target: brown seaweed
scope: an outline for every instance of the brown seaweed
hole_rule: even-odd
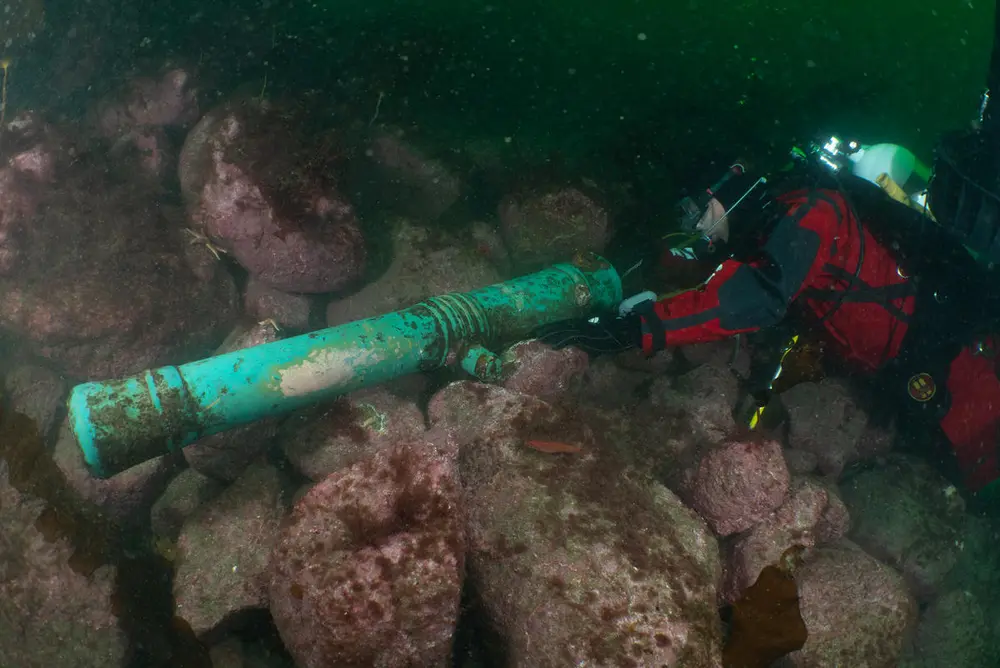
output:
[[[800,562],[803,547],[795,546],[785,551],[777,564],[769,565],[763,569],[757,579],[732,606],[732,618],[729,638],[723,652],[723,665],[727,668],[766,668],[778,659],[801,648],[807,640],[807,629],[800,615],[798,591],[794,577],[794,569]]]

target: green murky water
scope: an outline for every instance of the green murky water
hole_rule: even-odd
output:
[[[329,101],[332,114],[339,104],[380,113],[380,120],[413,123],[442,150],[458,149],[478,140],[510,139],[510,150],[542,160],[556,157],[581,173],[637,180],[653,193],[663,187],[663,176],[679,179],[703,169],[708,161],[784,147],[795,138],[834,131],[869,140],[894,140],[926,156],[941,130],[964,125],[975,113],[990,46],[991,4],[974,0],[934,0],[918,3],[744,1],[728,3],[695,0],[554,2],[406,1],[395,0],[203,3],[199,2],[117,3],[82,5],[59,0],[49,4],[50,35],[25,56],[39,64],[81,17],[108,25],[80,47],[80,58],[98,56],[96,87],[139,60],[170,54],[197,62],[222,91],[238,84],[313,90]],[[30,86],[32,62],[18,72],[17,84]]]

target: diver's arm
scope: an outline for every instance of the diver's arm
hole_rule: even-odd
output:
[[[821,244],[820,235],[809,225],[803,225],[805,211],[797,215],[789,215],[779,221],[762,250],[759,260],[749,263],[726,260],[701,286],[658,301],[642,313],[642,349],[650,354],[665,347],[725,339],[738,333],[755,331],[778,323],[784,318],[789,304],[806,284],[817,259]]]
[[[642,315],[642,349],[649,354],[665,347],[720,340],[744,332],[754,331],[779,322],[785,314],[786,304],[771,291],[763,288],[759,279],[759,268],[729,259],[721,265],[703,285],[655,302],[651,310]]]

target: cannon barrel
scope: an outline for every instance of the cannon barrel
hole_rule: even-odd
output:
[[[622,299],[621,280],[612,266],[602,258],[588,254],[534,273],[466,293],[453,293],[430,298],[406,309],[180,365],[151,369],[130,378],[78,384],[68,397],[70,423],[89,470],[95,477],[109,477],[147,460],[177,450],[205,436],[296,409],[409,374],[457,364],[477,378],[491,383],[500,377],[500,358],[490,350],[527,338],[538,326],[613,310]]]

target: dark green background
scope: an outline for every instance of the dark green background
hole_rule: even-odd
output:
[[[153,62],[168,54],[197,61],[219,91],[242,84],[259,85],[267,73],[269,90],[310,89],[335,113],[370,114],[383,92],[380,120],[418,125],[418,135],[442,154],[463,150],[472,141],[511,142],[504,149],[541,161],[559,159],[586,177],[631,180],[654,194],[658,185],[716,174],[711,161],[785,148],[788,142],[833,130],[871,141],[888,140],[904,143],[927,159],[940,131],[964,125],[975,115],[991,43],[993,5],[981,0],[924,0],[918,3],[860,1],[736,2],[621,0],[485,2],[481,0],[327,0],[280,2],[223,2],[83,3],[55,0],[49,4],[50,35],[36,44],[25,67],[43,70],[47,51],[64,42],[67,28],[84,19],[104,27],[81,40],[80,52],[100,50],[100,75],[89,93],[113,82],[138,60]]]

